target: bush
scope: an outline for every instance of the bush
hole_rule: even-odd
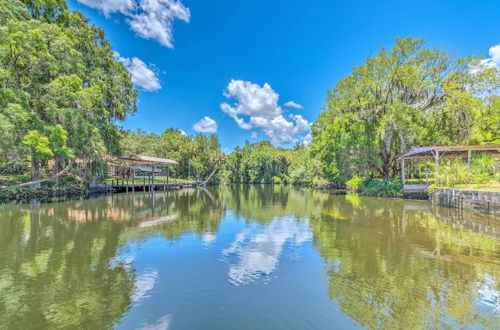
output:
[[[435,186],[453,187],[462,184],[486,184],[497,181],[497,175],[495,172],[495,161],[491,156],[484,154],[473,159],[470,167],[461,160],[453,162],[448,165],[442,165],[435,173]]]
[[[313,178],[312,182],[315,187],[318,188],[324,187],[328,185],[330,183],[327,180],[321,177],[316,176],[316,177]]]
[[[363,181],[359,176],[355,175],[355,176],[346,182],[346,186],[349,191],[359,191],[360,188],[363,182]]]
[[[438,170],[434,173],[435,181],[435,186],[441,186],[452,187],[459,184],[470,184],[472,177],[472,173],[466,164],[461,161],[457,161],[447,165],[441,165]]]
[[[471,163],[471,170],[472,174],[471,183],[480,184],[485,184],[495,180],[495,160],[489,155],[484,154],[479,157],[474,158]]]
[[[27,167],[26,163],[20,162],[9,162],[1,164],[0,165],[0,174],[7,175],[21,175],[28,171],[28,167]]]
[[[397,178],[393,180],[380,181],[378,180],[371,180],[363,182],[361,186],[361,190],[363,195],[380,197],[398,197],[403,195],[403,186],[401,180]]]
[[[277,176],[273,176],[272,179],[271,178],[273,184],[280,184],[282,183],[282,179],[281,178]]]

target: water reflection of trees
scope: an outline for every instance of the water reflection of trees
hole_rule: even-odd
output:
[[[319,201],[327,196],[310,190],[278,185],[234,185],[236,186],[221,187],[220,193],[225,206],[237,215],[236,216],[251,221],[256,221],[265,223],[270,221],[276,217],[286,215],[292,215],[298,218],[309,217],[320,211],[320,206]]]
[[[3,205],[0,209],[0,324],[7,325],[12,328],[110,328],[130,308],[131,300],[138,294],[134,292],[136,279],[134,268],[118,260],[119,248],[131,240],[141,240],[150,237],[152,233],[159,233],[169,239],[176,239],[186,233],[202,234],[216,231],[224,214],[216,195],[198,190],[186,190],[172,193],[143,193],[114,195],[103,198],[44,204]]]
[[[42,327],[51,328],[72,327],[109,328],[129,309],[132,299],[140,293],[134,292],[136,277],[133,267],[117,261],[120,247],[131,241],[143,241],[155,234],[175,241],[185,234],[193,234],[203,239],[207,235],[215,235],[228,211],[249,222],[258,222],[260,227],[251,228],[243,242],[230,246],[242,256],[248,251],[246,243],[253,244],[253,236],[264,234],[273,253],[265,253],[268,263],[263,265],[239,259],[233,266],[233,280],[243,282],[257,273],[269,273],[275,270],[284,240],[302,242],[304,229],[291,226],[287,219],[310,226],[314,246],[325,261],[329,295],[349,317],[367,327],[442,327],[473,324],[489,327],[497,326],[493,310],[499,305],[487,306],[488,296],[498,295],[498,223],[486,217],[430,206],[425,202],[367,198],[354,195],[340,196],[283,186],[262,185],[246,186],[242,185],[175,192],[121,194],[99,199],[68,202],[0,207],[0,323],[17,328]]]
[[[441,210],[430,210],[426,203],[408,201],[398,200],[370,199],[354,196],[333,197],[323,203],[322,216],[311,222],[314,243],[326,263],[326,270],[329,280],[329,296],[336,300],[342,311],[364,326],[372,328],[408,328],[463,326],[474,324],[492,328],[498,325],[495,313],[487,303],[490,298],[498,294],[497,280],[498,263],[495,238],[463,226],[464,217],[454,223],[450,217],[448,222],[439,220]]]
[[[41,204],[23,208],[15,207],[1,208],[0,216],[0,324],[13,329],[42,328],[109,328],[121,317],[130,304],[130,296],[134,286],[134,272],[121,264],[110,264],[116,253],[120,231],[119,224],[109,221],[77,222],[69,220],[62,215],[68,213],[68,207],[60,204]]]

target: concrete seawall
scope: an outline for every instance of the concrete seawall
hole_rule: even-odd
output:
[[[500,191],[490,191],[468,190],[445,188],[434,188],[433,192],[430,195],[430,199],[431,203],[443,206],[452,207],[467,210],[471,210],[500,216]]]

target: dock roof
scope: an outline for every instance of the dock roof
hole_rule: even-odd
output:
[[[147,156],[132,154],[128,154],[117,158],[117,160],[124,161],[142,162],[145,163],[160,163],[173,164],[177,164],[179,163],[175,161],[170,159]]]
[[[500,156],[500,144],[489,144],[487,145],[474,145],[452,146],[442,146],[438,145],[432,146],[423,146],[413,147],[407,152],[401,155],[400,155],[399,159],[407,159],[430,158],[434,158],[438,151],[442,156],[447,157],[466,157],[469,151],[484,151],[488,153],[495,154]]]

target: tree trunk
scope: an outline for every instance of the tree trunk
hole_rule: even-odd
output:
[[[38,181],[40,178],[40,171],[39,164],[34,155],[32,155],[31,158],[31,180],[34,182]],[[38,183],[33,186],[38,187],[41,185]]]
[[[63,167],[64,169],[64,160],[59,158],[56,158],[55,160],[54,169],[54,173],[56,174],[60,172]],[[60,176],[57,176],[55,180],[55,182],[58,186],[60,184],[61,180],[60,181]]]

